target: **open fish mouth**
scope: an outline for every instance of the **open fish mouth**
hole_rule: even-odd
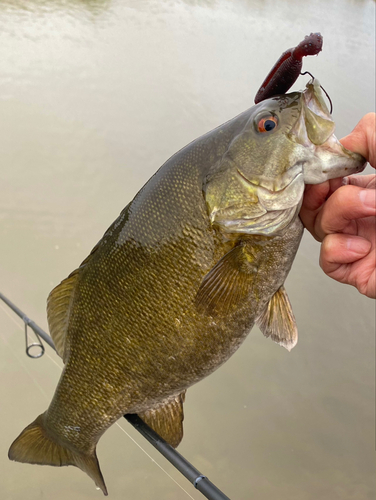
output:
[[[342,177],[363,171],[367,162],[361,155],[348,150],[342,145],[334,134],[335,124],[327,107],[322,94],[318,80],[314,79],[307,84],[306,89],[301,95],[302,106],[300,116],[290,133],[295,136],[297,141],[306,148],[307,156],[303,171],[304,175],[304,182],[307,184],[317,184],[338,177]]]

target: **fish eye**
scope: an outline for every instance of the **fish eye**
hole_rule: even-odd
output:
[[[278,124],[278,119],[276,116],[272,115],[268,115],[259,119],[257,123],[257,128],[258,132],[263,133],[272,131]]]

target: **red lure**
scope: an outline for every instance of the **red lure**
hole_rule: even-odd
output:
[[[322,50],[323,38],[320,33],[312,33],[308,36],[294,48],[289,49],[282,54],[262,84],[255,97],[255,104],[273,96],[286,93],[296,81],[301,72],[302,66],[302,57],[310,55],[316,55]]]

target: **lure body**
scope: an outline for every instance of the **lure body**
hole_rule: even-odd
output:
[[[282,54],[264,81],[257,93],[255,99],[255,104],[279,94],[284,94],[290,89],[297,79],[301,72],[302,66],[302,57],[310,55],[316,55],[322,50],[323,38],[320,33],[313,33],[305,37],[303,41],[298,44],[295,48],[290,48]]]

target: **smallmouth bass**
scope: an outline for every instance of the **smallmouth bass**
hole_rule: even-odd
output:
[[[343,148],[333,134],[334,124],[323,100],[318,82],[314,81],[302,92],[295,92],[265,100],[193,142],[169,159],[145,185],[112,225],[82,264],[49,294],[47,310],[50,332],[65,366],[50,407],[24,430],[10,447],[9,458],[21,462],[55,465],[75,465],[87,473],[106,495],[107,491],[96,455],[96,444],[106,429],[125,413],[135,413],[173,446],[177,446],[183,437],[183,404],[187,388],[211,373],[233,354],[256,322],[264,334],[290,350],[297,343],[297,330],[291,306],[283,285],[300,243],[303,227],[298,216],[306,183],[312,184],[361,171],[365,164],[364,158]]]

